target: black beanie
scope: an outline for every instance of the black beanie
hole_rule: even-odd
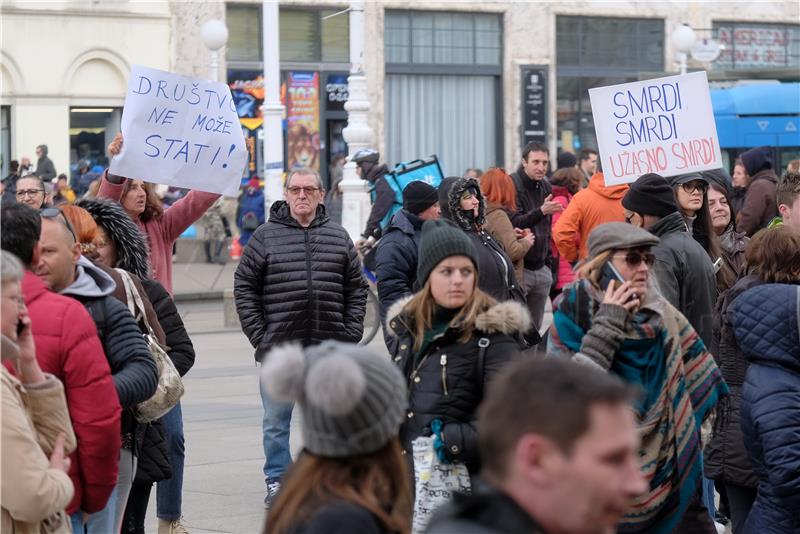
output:
[[[449,257],[458,255],[469,257],[477,270],[478,263],[477,252],[468,235],[449,220],[428,220],[423,224],[418,256],[417,279],[420,286],[425,284],[431,272],[440,262]]]
[[[622,200],[623,207],[638,214],[664,217],[678,211],[673,190],[665,178],[657,174],[650,173],[641,176],[634,182]]]
[[[748,150],[740,155],[740,158],[747,173],[751,178],[760,171],[764,169],[769,169],[773,168],[772,155],[772,151],[770,147],[766,146],[760,146]]]
[[[577,157],[572,152],[565,151],[558,154],[557,159],[557,169],[567,168],[571,168],[576,166],[577,162]]]
[[[425,182],[417,180],[410,183],[406,186],[402,193],[403,201],[403,208],[414,215],[418,215],[429,208],[433,205],[438,202],[438,193],[436,189]]]

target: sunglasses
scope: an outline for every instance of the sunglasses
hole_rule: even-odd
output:
[[[708,184],[702,181],[694,181],[681,184],[682,189],[688,194],[698,191],[702,193],[706,192],[708,188]]]
[[[51,219],[55,219],[60,217],[63,221],[66,227],[73,237],[76,242],[78,242],[77,237],[70,223],[64,214],[57,208],[51,207],[40,209],[40,215],[45,218]]]
[[[655,260],[655,254],[649,253],[627,252],[629,253],[613,255],[616,257],[623,258],[628,266],[631,268],[636,268],[643,262],[649,267],[653,267]]]

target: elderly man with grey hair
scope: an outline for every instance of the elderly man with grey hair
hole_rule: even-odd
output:
[[[274,346],[288,342],[309,346],[328,340],[358,342],[362,337],[367,291],[367,286],[354,245],[344,228],[329,220],[322,202],[325,194],[319,174],[307,167],[290,171],[287,177],[284,190],[286,200],[275,202],[270,209],[269,220],[255,231],[244,251],[235,275],[234,289],[237,311],[244,331],[254,348],[256,361],[261,362],[266,352]],[[289,447],[289,433],[292,405],[270,399],[262,387],[261,396],[264,412],[262,424],[264,453],[266,458],[264,469],[266,488],[265,507],[269,507],[280,488],[281,478],[291,462]]]

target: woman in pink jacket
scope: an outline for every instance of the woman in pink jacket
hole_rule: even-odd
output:
[[[118,201],[147,236],[150,249],[151,277],[160,283],[172,294],[172,254],[173,244],[184,231],[201,217],[221,195],[193,190],[165,210],[155,192],[154,185],[141,180],[112,175],[106,172],[102,180],[98,197]],[[119,133],[109,146],[109,152],[113,157],[121,151],[123,139]]]
[[[555,228],[557,222],[566,209],[575,194],[579,191],[583,176],[580,170],[574,167],[558,169],[550,179],[552,187],[552,200],[560,204],[563,208],[552,215],[552,224],[551,228]],[[558,263],[556,283],[551,291],[551,299],[555,299],[561,292],[563,288],[575,280],[575,274],[571,265],[567,259],[561,257],[554,241],[551,239],[552,256]],[[576,249],[579,245],[580,239],[576,235]]]

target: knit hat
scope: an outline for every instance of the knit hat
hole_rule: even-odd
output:
[[[592,230],[589,236],[588,243],[588,251],[590,257],[595,257],[601,253],[609,250],[620,249],[627,249],[648,246],[653,246],[659,244],[659,238],[647,231],[637,226],[620,222],[612,222],[599,225]]]
[[[423,224],[418,256],[417,279],[420,285],[424,285],[433,269],[442,261],[449,257],[459,255],[466,256],[471,259],[477,270],[478,263],[477,252],[469,237],[451,221],[439,219],[427,221]]]
[[[577,162],[577,157],[572,152],[565,151],[558,154],[557,159],[557,168],[556,170],[564,168],[571,168],[576,166]]]
[[[416,180],[410,183],[406,186],[402,193],[403,199],[403,208],[414,215],[418,215],[426,210],[439,201],[437,189],[423,181]]]
[[[704,182],[708,185],[708,180],[702,173],[696,172],[681,174],[676,176],[672,176],[666,179],[670,185],[674,187],[683,184],[698,180]]]
[[[648,215],[664,217],[678,210],[673,191],[669,183],[661,175],[650,173],[640,177],[632,184],[622,200],[623,207],[641,215]]]
[[[760,146],[748,150],[740,155],[740,158],[745,169],[748,175],[752,177],[760,171],[764,169],[769,169],[773,168],[772,151],[770,147],[766,146]]]
[[[407,401],[405,381],[399,369],[388,359],[365,347],[327,340],[319,345],[303,349],[299,344],[288,344],[274,349],[266,355],[262,369],[261,380],[269,396],[277,401],[298,403],[302,414],[302,429],[305,448],[315,455],[338,458],[363,455],[377,451],[398,435],[400,424],[404,418]]]

